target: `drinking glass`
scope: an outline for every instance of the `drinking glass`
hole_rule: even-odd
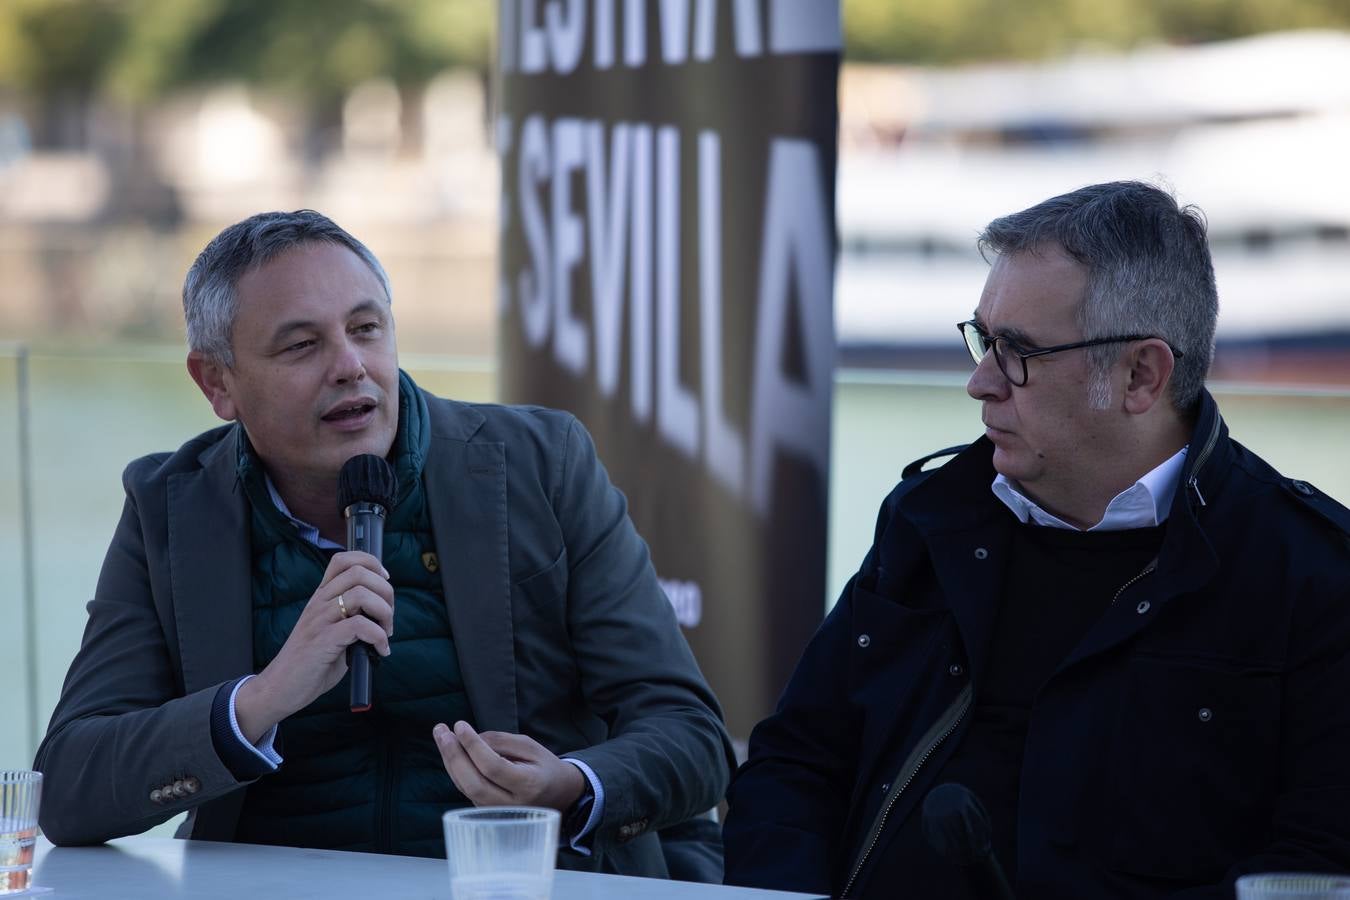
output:
[[[38,813],[43,775],[38,772],[22,770],[0,770],[0,896],[30,889],[34,851],[38,824]]]
[[[1303,873],[1265,873],[1241,876],[1236,883],[1238,900],[1350,900],[1350,877],[1336,875]]]
[[[551,891],[561,815],[555,810],[529,807],[478,807],[449,811],[443,817],[443,821],[452,897],[456,900],[547,900]]]

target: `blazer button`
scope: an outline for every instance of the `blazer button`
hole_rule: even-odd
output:
[[[157,788],[150,792],[149,798],[152,803],[157,804],[162,804],[163,800],[163,794],[161,789]]]
[[[189,776],[182,781],[187,794],[195,794],[200,788],[200,782],[195,776]]]
[[[172,788],[173,798],[180,799],[187,796],[188,792],[183,780],[179,779],[174,781]]]
[[[958,663],[953,663],[949,668],[949,675],[956,677],[963,676],[965,671],[963,666]]]
[[[871,640],[870,636],[867,634],[861,634],[857,639],[857,645],[861,648],[866,648],[870,646]]]
[[[648,820],[644,818],[624,825],[619,828],[619,843],[625,843],[630,840],[639,836],[645,830]]]

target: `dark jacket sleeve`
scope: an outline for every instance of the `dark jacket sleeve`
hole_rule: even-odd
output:
[[[648,550],[628,516],[625,498],[610,482],[583,427],[573,418],[567,428],[553,505],[562,531],[568,566],[567,627],[588,709],[607,724],[608,740],[568,754],[593,768],[604,788],[603,812],[591,846],[602,853],[615,845],[686,820],[715,806],[726,790],[735,755],[716,700],[702,676],[651,565]]]
[[[879,547],[893,520],[893,510],[900,497],[922,480],[921,476],[907,481],[889,496],[879,512],[872,549],[807,647],[773,715],[759,724],[751,735],[748,760],[736,774],[728,794],[729,809],[723,831],[726,883],[759,888],[829,893],[844,861],[847,824],[861,751],[862,719],[858,708],[849,702],[849,663],[854,637],[854,586],[875,576]]]
[[[49,839],[57,845],[90,844],[140,832],[241,786],[212,748],[211,714],[220,684],[184,695],[181,676],[170,653],[168,633],[154,602],[147,561],[142,519],[133,490],[133,469],[127,469],[128,498],[102,568],[80,649],[70,667],[46,734],[37,751],[34,767],[46,775],[39,823]],[[152,794],[158,786],[171,786],[183,781],[183,796]]]

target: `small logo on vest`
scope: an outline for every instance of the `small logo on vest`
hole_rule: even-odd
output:
[[[439,564],[437,556],[434,552],[424,552],[421,556],[422,561],[427,571],[433,573],[437,572],[439,568]]]

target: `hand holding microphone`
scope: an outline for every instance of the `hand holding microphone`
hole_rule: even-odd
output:
[[[386,460],[373,456],[357,456],[347,462],[339,476],[339,505],[347,521],[347,551],[336,553],[281,650],[261,673],[241,686],[236,702],[237,721],[246,739],[254,743],[274,725],[303,708],[337,684],[348,670],[352,672],[351,706],[355,712],[371,708],[371,654],[388,655],[393,626],[394,591],[380,559],[385,511],[392,506],[396,492],[396,479]]]
[[[386,571],[378,559],[361,551],[345,551],[334,554],[319,586],[311,596],[281,650],[261,673],[241,686],[236,702],[236,713],[241,731],[252,744],[274,725],[302,709],[340,682],[349,668],[346,658],[348,647],[359,641],[374,648],[381,655],[388,655],[393,625],[394,592]]]

